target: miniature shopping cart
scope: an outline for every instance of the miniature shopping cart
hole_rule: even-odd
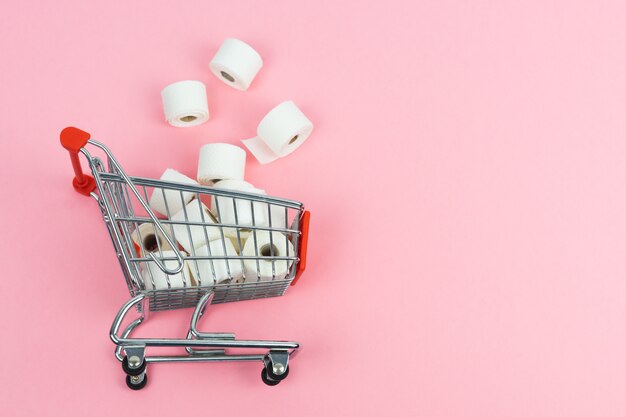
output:
[[[61,131],[61,145],[69,151],[75,175],[73,186],[78,193],[95,198],[101,211],[124,275],[131,297],[119,310],[110,329],[110,338],[116,344],[115,355],[122,364],[128,387],[137,390],[143,388],[147,381],[146,367],[148,363],[165,362],[188,362],[259,361],[263,363],[261,378],[267,385],[275,385],[288,376],[290,362],[299,348],[298,342],[259,340],[238,340],[233,333],[215,333],[198,331],[198,322],[210,304],[270,297],[283,295],[289,286],[295,284],[305,267],[309,215],[301,203],[257,194],[128,176],[108,148],[101,143],[91,139],[89,134],[72,126]],[[130,333],[145,320],[149,312],[194,307],[188,332],[184,338],[132,338]],[[165,214],[156,214],[148,202],[154,193],[161,193],[166,204],[183,207],[177,216],[168,209]],[[146,354],[146,348],[181,348],[180,354],[155,356]],[[207,240],[200,242],[204,250],[195,249],[199,244],[183,249],[181,242],[199,237]],[[93,176],[83,174],[79,157],[80,152],[86,157]],[[104,151],[106,164],[87,149],[87,145]],[[219,222],[225,212],[233,214],[235,220],[229,223]],[[240,221],[244,213],[252,213],[249,222],[244,224]],[[192,215],[195,206],[205,218],[199,220]],[[131,309],[137,310],[138,318],[126,317]],[[203,210],[211,204],[211,211]]]

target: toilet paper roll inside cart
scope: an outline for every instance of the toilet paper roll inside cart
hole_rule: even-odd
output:
[[[212,195],[211,200],[212,213],[216,216],[221,224],[226,225],[235,225],[238,227],[223,227],[224,234],[230,237],[239,237],[245,239],[249,234],[251,229],[250,226],[265,226],[267,217],[266,216],[267,211],[266,204],[241,197],[234,197],[218,196]],[[238,191],[247,193],[263,195],[265,192],[256,188],[251,184],[245,181],[231,180],[221,180],[213,188],[221,190]]]
[[[189,260],[190,271],[198,285],[210,285],[228,282],[239,282],[243,276],[243,262],[239,259],[234,259],[237,255],[235,248],[229,239],[211,241],[207,246],[198,247],[195,251],[195,256],[208,258],[213,257],[224,257],[224,259],[212,259]],[[227,257],[231,259],[225,259]]]
[[[293,245],[284,234],[276,232],[258,231],[247,238],[242,254],[245,257],[254,257],[254,259],[244,259],[245,282],[268,281],[283,279],[288,276],[293,260],[277,260],[273,257],[295,257],[295,251]]]
[[[141,223],[131,234],[137,254],[143,257],[148,252],[168,251],[172,249],[171,245],[167,241],[165,237],[156,227],[153,223]],[[170,238],[170,240],[174,240]]]
[[[177,274],[168,274],[162,271],[154,261],[149,261],[142,264],[142,275],[146,289],[149,290],[157,289],[155,290],[189,287],[195,285],[191,274],[190,274],[188,262],[185,262],[182,271]],[[165,251],[156,255],[161,261],[166,268],[175,269],[179,264],[174,251]],[[185,256],[187,254],[180,252]]]
[[[222,234],[213,215],[210,211],[203,203],[196,199],[187,204],[184,208],[171,217],[173,233],[176,240],[189,254],[194,254],[194,249],[204,246],[214,240],[221,239]],[[197,223],[192,225],[187,223]]]
[[[162,188],[155,188],[150,198],[149,203],[151,209],[161,214],[170,216],[181,210],[185,204],[192,200],[195,194],[191,192]],[[196,181],[173,169],[167,169],[160,178],[160,180],[184,184],[195,185],[199,185]]]
[[[255,215],[255,225],[258,226],[277,228],[289,228],[288,219],[288,211],[284,206],[256,201],[253,204]],[[266,191],[262,189],[256,188],[250,183],[243,181],[226,181],[220,186],[214,188],[237,190],[262,195],[267,195]],[[221,206],[226,206],[225,212],[221,217],[227,220],[235,217],[231,207],[233,203],[227,204],[222,201]],[[233,228],[225,228],[225,235],[237,238]],[[245,204],[241,199],[238,204],[244,206],[244,210],[251,204],[248,200]],[[244,238],[248,238],[249,232],[244,231],[240,236]],[[213,203],[213,213],[216,213],[217,204]],[[211,199],[215,200],[214,195]],[[245,216],[242,218],[249,218]]]
[[[293,101],[285,101],[274,108],[262,119],[257,128],[257,136],[250,139],[242,140],[243,143],[261,164],[266,164],[291,153],[301,146],[310,135],[313,129],[313,124],[296,105]]]

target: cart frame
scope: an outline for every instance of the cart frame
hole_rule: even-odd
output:
[[[220,190],[202,186],[188,185],[128,176],[110,150],[103,144],[92,139],[90,134],[74,127],[68,127],[61,132],[61,144],[69,152],[75,175],[73,186],[78,193],[95,199],[101,211],[126,279],[131,297],[118,311],[110,329],[110,338],[115,345],[115,356],[122,364],[128,387],[135,390],[143,388],[148,380],[146,369],[148,363],[183,362],[236,362],[257,361],[263,364],[261,378],[268,385],[276,385],[288,376],[289,362],[299,351],[299,343],[291,341],[259,340],[238,340],[234,333],[204,332],[198,330],[198,324],[210,304],[283,295],[288,287],[295,284],[305,270],[309,219],[310,215],[299,202],[236,191]],[[272,256],[272,262],[290,262],[289,274],[279,279],[274,275],[270,281],[253,280],[245,283],[206,284],[190,285],[183,288],[169,288],[163,289],[147,288],[137,266],[153,261],[159,269],[170,276],[180,273],[188,260],[204,260],[201,256],[184,257],[163,224],[173,223],[158,218],[147,203],[146,187],[164,188],[197,194],[198,198],[208,195],[260,203],[279,206],[296,213],[291,226],[272,227],[271,220],[269,226],[249,226],[256,242],[257,231],[283,232],[289,236],[295,249],[293,256]],[[189,327],[185,338],[132,338],[131,333],[155,311],[189,307],[194,307]],[[151,223],[173,249],[175,257],[167,261],[151,252],[135,256],[130,249],[129,222],[137,226],[137,217],[129,206],[131,197],[135,198],[147,216],[144,220]],[[185,349],[181,355],[147,355],[146,348],[179,347]],[[91,155],[86,145],[101,149],[107,157],[108,172],[100,159]],[[85,175],[82,170],[79,153],[86,157],[93,176]],[[223,256],[208,256],[205,260],[220,261],[228,265],[231,259],[225,252]],[[238,224],[220,226],[224,240],[224,227],[238,227]],[[129,310],[136,310],[138,317],[130,318]],[[242,263],[251,257],[237,256]],[[243,348],[247,353],[230,353]],[[172,261],[177,263],[176,268],[169,267]],[[241,239],[237,228],[237,235],[241,249]],[[143,196],[137,187],[143,187]],[[255,259],[261,259],[257,250]],[[127,210],[119,210],[123,204]],[[198,223],[188,222],[192,227]],[[125,320],[130,322],[123,327]]]

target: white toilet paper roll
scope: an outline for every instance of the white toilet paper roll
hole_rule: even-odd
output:
[[[235,282],[240,280],[243,275],[243,269],[241,260],[237,259],[204,259],[202,260],[190,260],[190,270],[198,285],[209,285],[222,283],[230,281]],[[211,241],[209,245],[197,248],[194,255],[203,257],[220,256],[236,257],[237,253],[230,239],[220,240]]]
[[[147,290],[157,290],[173,288],[181,288],[194,286],[195,284],[189,270],[189,266],[186,261],[180,273],[171,275],[167,274],[160,269],[154,261],[143,263],[142,270],[142,276]],[[171,258],[173,259],[160,260],[166,268],[175,269],[179,264],[174,251],[163,251],[162,254],[155,254],[158,259]]]
[[[261,164],[265,164],[287,155],[294,151],[308,138],[313,129],[313,124],[302,112],[293,101],[285,101],[274,108],[263,118],[257,128],[257,137],[241,141]]]
[[[244,180],[236,179],[228,180],[223,180],[219,186],[215,185],[214,188],[218,188],[222,187],[222,189],[228,189],[237,190],[241,191],[247,189],[256,189],[254,185]]]
[[[212,196],[211,203],[212,211],[218,218],[220,223],[225,224],[235,224],[239,226],[238,228],[230,227],[224,227],[224,233],[229,236],[237,236],[237,229],[242,238],[246,237],[250,230],[247,226],[255,225],[260,226],[264,225],[266,221],[266,207],[264,203],[254,201],[240,198]],[[229,190],[257,194],[264,194],[263,190],[256,189],[253,185],[244,181],[236,180],[223,180],[213,185],[215,189]]]
[[[228,179],[243,180],[244,176],[246,156],[246,152],[238,146],[224,143],[211,143],[201,147],[199,156],[198,171],[197,178],[200,184],[211,185],[220,180]]]
[[[172,249],[164,236],[156,227],[153,223],[142,223],[132,232],[131,237],[135,245],[137,252],[140,256],[144,256],[148,252],[152,252],[167,251]]]
[[[188,222],[203,223],[208,226],[197,225],[177,224],[172,224],[173,233],[176,240],[188,253],[193,254],[193,248],[197,248],[205,245],[212,240],[221,239],[220,226],[210,226],[216,224],[215,219],[210,211],[204,204],[197,200],[193,200],[170,219],[175,222]]]
[[[154,190],[151,196],[149,204],[152,209],[164,215],[172,215],[182,209],[183,205],[192,200],[195,194],[190,192],[162,189],[159,188]],[[167,169],[160,178],[161,180],[193,185],[199,185],[196,181],[188,177],[173,169]]]
[[[244,259],[245,282],[266,281],[284,279],[288,274],[293,261],[281,260],[276,260],[272,261],[273,257],[295,256],[295,251],[292,244],[283,233],[263,231],[257,231],[256,236],[256,241],[253,233],[246,241],[242,255],[258,257],[258,259]]]
[[[236,235],[236,233],[233,235],[229,235],[225,233],[225,237],[229,239],[235,250],[237,254],[241,254],[246,241],[247,237],[249,233],[244,234],[240,233],[239,239]]]
[[[263,222],[256,225],[274,228],[288,228],[289,226],[286,221],[288,213],[286,212],[285,207],[275,204],[256,202],[255,209],[255,216],[258,209],[264,216]],[[252,192],[263,195],[267,195],[266,191],[261,189],[256,189]],[[246,238],[250,235],[249,234],[246,234]],[[268,205],[269,207],[269,214],[268,211]]]
[[[288,209],[286,211],[285,207],[274,204],[271,204],[270,207],[271,225],[269,220],[265,223],[272,228],[289,228],[289,224],[287,224]]]
[[[250,46],[241,40],[230,38],[224,41],[210,63],[210,68],[214,75],[226,84],[238,90],[244,91],[248,89],[253,80],[263,65],[263,61],[260,55]]]
[[[198,125],[206,122],[209,118],[209,112],[205,85],[201,81],[187,80],[173,83],[165,87],[161,92],[164,112],[166,121],[170,124],[177,127],[189,127]]]

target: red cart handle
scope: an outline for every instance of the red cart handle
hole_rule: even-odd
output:
[[[64,148],[69,151],[71,162],[74,170],[75,176],[72,183],[75,190],[79,193],[88,196],[95,190],[96,184],[93,177],[83,173],[78,153],[88,142],[90,138],[90,134],[74,127],[67,127],[60,132],[60,140],[63,147]]]
[[[308,241],[308,236],[310,216],[310,212],[305,210],[302,215],[301,222],[301,233],[300,240],[298,258],[299,256],[299,261],[296,274],[294,279],[291,284],[293,287],[299,279],[306,268],[307,247]]]

